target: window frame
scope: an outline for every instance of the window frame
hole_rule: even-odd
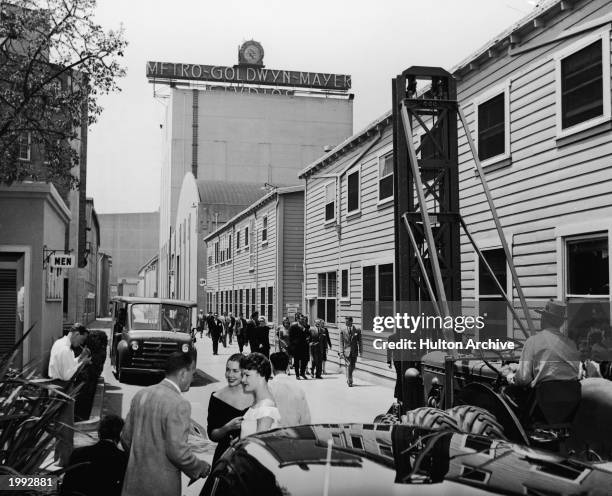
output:
[[[577,133],[601,124],[610,121],[612,117],[611,113],[610,54],[610,25],[582,38],[574,43],[567,46],[558,51],[554,55],[555,83],[555,114],[557,139]],[[563,59],[568,57],[598,41],[602,40],[602,72],[603,94],[603,111],[602,115],[598,116],[574,125],[565,129],[562,128],[562,107],[561,68]]]
[[[340,302],[351,302],[351,268],[350,263],[346,265],[342,265],[340,269],[340,290],[338,298]],[[347,277],[347,294],[345,297],[343,294],[343,274],[344,270],[348,272]]]
[[[377,205],[386,205],[393,202],[395,194],[394,187],[394,181],[392,181],[393,185],[393,191],[391,195],[387,197],[380,199],[380,182],[384,179],[390,176],[393,177],[394,171],[382,177],[381,176],[381,160],[385,158],[390,155],[392,158],[392,163],[394,160],[393,153],[393,149],[392,147],[380,152],[377,156],[377,165],[378,169],[377,182]]]
[[[336,223],[337,219],[338,211],[337,206],[338,202],[337,195],[336,180],[326,182],[323,186],[323,202],[324,206],[323,211],[324,225],[328,225]],[[333,188],[333,195],[334,199],[333,203],[334,207],[333,216],[328,219],[327,216],[327,206],[333,202],[327,202],[328,194],[328,189],[329,187]]]
[[[235,233],[236,253],[239,253],[241,250],[241,242],[240,244],[241,236],[241,229],[237,229]]]
[[[510,79],[488,90],[474,98],[473,102],[474,116],[474,122],[475,136],[474,138],[477,154],[480,148],[479,137],[479,123],[478,114],[479,106],[487,102],[503,93],[504,97],[504,152],[480,161],[481,165],[485,167],[511,158],[510,143],[510,122],[511,118],[510,109]]]
[[[30,162],[32,157],[32,145],[31,132],[27,131],[27,132],[20,134],[18,138],[19,153],[18,160],[24,162]],[[23,135],[27,136],[27,157],[22,157],[21,154],[21,149],[22,145],[21,140]]]
[[[249,249],[250,251],[250,245],[249,241],[250,241],[249,237],[250,231],[250,224],[244,227],[244,246],[245,250]]]
[[[361,324],[363,332],[373,333],[373,329],[367,329],[366,320],[364,317],[364,296],[364,270],[368,268],[374,267],[374,281],[375,285],[374,292],[374,300],[366,300],[374,302],[374,310],[373,315],[381,315],[380,286],[380,267],[386,265],[392,265],[393,303],[393,313],[395,313],[397,292],[395,276],[396,276],[396,267],[394,259],[389,257],[382,257],[376,259],[364,260],[359,268],[360,269],[361,285],[361,295],[362,305],[360,311]]]
[[[316,307],[316,313],[318,319],[319,317],[319,303],[321,300],[325,300],[324,307],[324,316],[323,320],[328,324],[335,326],[338,324],[338,304],[339,300],[338,295],[338,270],[324,270],[317,273],[317,286]],[[331,274],[335,274],[336,279],[335,296],[332,297],[328,296],[329,280]],[[335,320],[333,321],[329,320],[328,309],[328,300],[334,300],[335,304],[334,305]],[[325,295],[320,297],[319,279],[321,275],[325,275]]]
[[[265,247],[268,243],[268,214],[267,214],[262,217],[261,232],[261,245]]]
[[[346,215],[348,219],[361,213],[361,165],[359,165],[346,173],[346,200],[345,204],[346,210]],[[349,210],[349,177],[353,176],[357,174],[357,206],[354,210]]]

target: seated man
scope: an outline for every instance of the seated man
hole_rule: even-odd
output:
[[[120,496],[124,477],[127,465],[128,455],[117,447],[120,440],[120,435],[124,425],[123,419],[115,415],[107,415],[101,419],[98,432],[100,441],[94,445],[75,449],[70,457],[69,466],[75,466],[65,474],[60,494],[64,496],[78,495],[89,496]]]
[[[548,424],[557,424],[571,422],[580,401],[580,355],[575,343],[562,333],[560,329],[566,320],[566,306],[563,302],[550,300],[543,310],[537,310],[541,315],[541,330],[527,339],[523,348],[519,364],[515,374],[508,377],[508,382],[525,386],[530,386],[535,389],[536,402]]]

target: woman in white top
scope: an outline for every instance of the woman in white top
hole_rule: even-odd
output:
[[[280,425],[280,414],[275,402],[268,388],[267,382],[270,378],[272,373],[270,361],[261,353],[254,352],[245,357],[240,360],[240,367],[242,371],[242,384],[245,393],[249,393],[254,395],[254,402],[244,415],[241,426],[241,433],[240,437],[243,438],[252,434],[276,428]]]

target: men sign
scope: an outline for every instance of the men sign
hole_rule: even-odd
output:
[[[55,254],[51,255],[50,260],[50,267],[57,268],[75,268],[75,255],[69,254],[65,254],[59,253],[61,254]]]

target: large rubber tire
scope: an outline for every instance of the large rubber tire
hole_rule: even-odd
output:
[[[455,419],[443,410],[429,407],[421,407],[407,412],[407,424],[410,425],[427,429],[432,429],[436,430],[441,429],[448,430],[459,431],[457,423]]]
[[[374,422],[373,420],[374,423],[383,424],[397,424],[400,422],[394,414],[387,413],[385,414],[381,414],[375,417]]]
[[[447,410],[447,414],[454,419],[460,431],[466,433],[490,437],[498,439],[506,439],[504,434],[503,427],[492,413],[482,408],[470,405],[459,405]]]

